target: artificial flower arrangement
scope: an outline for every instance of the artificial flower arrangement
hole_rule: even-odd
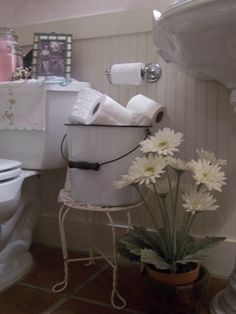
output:
[[[138,261],[162,271],[172,273],[177,273],[188,267],[200,262],[207,256],[207,251],[225,238],[221,237],[205,237],[200,239],[196,239],[190,234],[192,226],[196,217],[203,214],[207,211],[215,211],[218,207],[213,191],[220,191],[225,184],[226,178],[221,166],[225,165],[226,161],[221,159],[217,159],[213,153],[202,149],[197,151],[198,159],[187,162],[176,158],[174,156],[183,140],[183,134],[168,128],[164,128],[140,143],[140,149],[144,153],[144,157],[137,157],[129,169],[127,174],[123,175],[119,181],[115,182],[116,188],[122,188],[126,186],[132,186],[136,189],[140,196],[146,209],[151,217],[154,229],[149,230],[141,226],[133,226],[130,232],[120,239],[117,246],[121,255],[132,261]],[[155,201],[150,205],[146,195],[153,192]],[[159,211],[160,219],[157,218],[156,211]],[[183,179],[187,179],[184,186]],[[145,190],[150,191],[145,194]]]
[[[32,78],[32,72],[31,74],[32,70],[31,67],[17,67],[15,71],[10,78],[10,81],[23,80],[27,80]]]

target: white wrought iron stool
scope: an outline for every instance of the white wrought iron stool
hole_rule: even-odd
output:
[[[62,190],[60,194],[61,194],[61,200],[63,204],[60,209],[59,214],[59,225],[62,248],[63,257],[64,263],[64,280],[58,283],[53,286],[52,291],[58,293],[63,291],[68,287],[69,273],[69,263],[79,261],[88,261],[87,265],[95,264],[95,259],[105,259],[112,268],[113,270],[113,280],[111,296],[111,303],[114,308],[118,309],[122,309],[126,306],[126,302],[124,298],[119,294],[117,286],[118,270],[118,258],[116,248],[116,235],[114,222],[111,214],[115,212],[126,211],[128,223],[126,232],[128,232],[131,225],[130,210],[138,207],[143,203],[141,202],[131,205],[116,207],[105,207],[93,206],[85,204],[80,203],[72,198],[70,194],[67,190]],[[67,215],[71,209],[85,211],[86,215],[86,221],[88,226],[89,242],[89,257],[81,258],[68,258],[68,252],[65,231],[64,223]],[[112,245],[113,255],[109,256],[105,255],[93,242],[91,229],[90,226],[91,224],[88,219],[88,212],[98,212],[105,213],[108,219],[111,228],[112,234]],[[116,305],[115,300],[116,296],[120,301],[122,305]],[[99,253],[99,256],[93,256],[93,248]]]

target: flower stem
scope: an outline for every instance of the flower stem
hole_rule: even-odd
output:
[[[174,207],[173,191],[171,181],[171,180],[168,167],[167,165],[166,170],[168,183],[170,192],[170,195],[172,206],[173,209]]]
[[[177,231],[177,209],[178,199],[179,191],[180,181],[181,173],[179,173],[178,172],[177,177],[176,191],[174,204],[173,211],[173,218],[172,233],[173,253],[172,251],[173,255],[172,257],[174,262],[176,259],[176,243],[177,239],[176,235]]]
[[[183,241],[182,244],[179,249],[178,254],[177,252],[178,257],[181,257],[181,255],[185,248],[186,243],[188,239],[188,237],[187,237],[189,232],[191,228],[197,213],[195,212],[193,213],[191,213],[188,218],[184,227],[185,230],[184,230],[182,238]]]
[[[164,213],[166,221],[167,229],[170,236],[171,231],[170,227],[170,223],[168,214],[166,204],[166,200],[163,196],[162,200],[163,198],[163,203]]]
[[[152,219],[152,220],[157,232],[158,232],[158,230],[159,228],[155,218],[153,215],[151,210],[146,200],[142,194],[138,186],[136,184],[135,187],[141,198],[149,214]]]
[[[185,234],[189,219],[189,214],[190,213],[186,212],[184,214],[182,225],[180,229],[179,240],[179,244],[181,244],[183,240]],[[179,245],[177,253],[177,258],[179,255],[179,251],[180,247]]]
[[[168,253],[169,258],[171,258],[171,231],[169,218],[166,205],[166,201],[165,197],[162,198],[163,202],[163,206],[166,223],[167,237],[168,241],[167,239],[167,245],[166,243],[168,251],[169,255]]]
[[[155,192],[156,198],[160,211],[163,224],[163,232],[167,233],[166,234],[166,249],[167,247],[169,257],[171,257],[171,239],[170,228],[170,224],[168,214],[166,209],[166,205],[164,197],[163,200],[163,206],[160,201],[160,197],[157,190],[156,186],[153,182],[153,187]]]
[[[152,183],[156,197],[157,203],[158,203],[158,207],[159,207],[162,219],[164,228],[167,227],[167,222],[165,218],[164,211],[162,207],[162,205],[160,201],[160,200],[156,187],[156,186],[153,182],[153,185]]]

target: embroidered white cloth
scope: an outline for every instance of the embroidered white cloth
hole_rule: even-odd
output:
[[[46,102],[46,89],[45,84],[42,84],[42,80],[31,79],[33,80],[25,80],[8,82],[4,82],[0,83],[0,129],[30,130],[45,130]]]

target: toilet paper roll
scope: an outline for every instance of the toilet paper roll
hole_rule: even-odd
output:
[[[86,124],[90,124],[107,125],[118,125],[120,124],[111,117],[105,113],[101,110],[99,110],[99,111],[91,115]]]
[[[79,91],[78,96],[76,102],[74,106],[69,114],[68,118],[69,122],[74,123],[79,123],[88,124],[88,120],[97,109],[98,108],[100,103],[104,101],[105,95],[93,89],[89,88],[84,88]]]
[[[129,100],[126,107],[129,110],[133,112],[144,116],[150,119],[152,126],[154,126],[158,124],[165,118],[166,114],[166,107],[160,104],[154,100],[147,97],[141,94],[138,94]]]
[[[132,125],[145,126],[146,126],[150,127],[152,123],[151,119],[150,119],[147,117],[140,114],[134,113],[134,116]]]
[[[88,124],[93,124],[97,123],[102,124],[123,125],[133,125],[135,116],[132,112],[125,108],[120,104],[110,97],[106,95],[105,96],[100,102],[98,107],[93,111],[88,120]]]
[[[142,82],[141,70],[145,67],[143,63],[126,63],[124,64],[116,64],[112,65],[110,75],[110,77],[112,84],[117,85],[140,85]]]

